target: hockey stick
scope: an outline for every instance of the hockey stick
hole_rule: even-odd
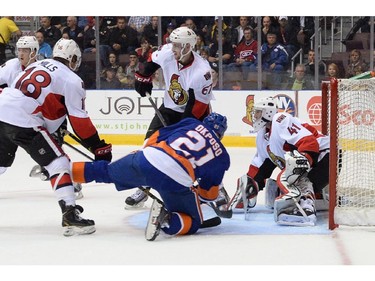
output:
[[[167,125],[167,124],[164,119],[161,113],[157,107],[157,106],[151,96],[150,93],[147,92],[146,95],[149,100],[155,111],[155,112],[159,118],[164,127],[168,126]]]
[[[64,131],[64,134],[69,136],[70,137],[85,148],[86,149],[91,152],[88,148],[83,142],[82,140],[72,133],[66,129],[62,130]]]
[[[200,228],[206,228],[213,227],[217,226],[221,224],[221,220],[220,217],[214,217],[203,221]],[[151,193],[149,189],[142,187],[137,187],[140,189],[145,193],[151,198],[157,201],[158,203],[163,205],[164,207],[164,202],[157,197],[153,194]]]
[[[215,207],[214,203],[210,203],[209,205],[215,212],[219,217],[226,218],[232,218],[233,212],[233,211],[229,209],[225,210],[220,210],[216,205]]]
[[[90,156],[83,152],[77,148],[70,144],[65,141],[63,141],[63,143],[80,154],[84,156],[90,160],[93,161],[95,160]]]

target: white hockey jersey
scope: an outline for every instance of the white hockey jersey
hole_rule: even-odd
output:
[[[10,86],[19,73],[23,70],[20,62],[18,58],[13,58],[4,63],[0,68],[0,85],[7,84],[8,88]]]
[[[282,169],[285,162],[284,156],[286,151],[297,150],[300,152],[314,152],[319,154],[318,161],[322,158],[329,149],[329,137],[320,133],[310,125],[306,123],[302,123],[301,120],[285,112],[281,112],[274,115],[272,122],[271,131],[269,139],[269,145],[268,150],[271,160]],[[308,158],[312,165],[312,159],[307,153],[306,157]]]
[[[189,88],[193,89],[194,91],[196,101],[198,101],[204,104],[209,104],[210,100],[213,99],[212,88],[212,81],[209,63],[198,54],[192,51],[194,58],[193,62],[189,65],[183,66],[177,62],[172,51],[172,44],[166,44],[161,46],[160,46],[158,50],[152,53],[152,61],[161,66],[165,80],[166,86],[164,98],[164,106],[178,112],[184,112],[188,99],[188,92]]]
[[[85,139],[95,134],[96,130],[86,112],[84,104],[86,93],[84,88],[82,79],[61,62],[51,59],[47,59],[33,63],[22,72],[17,76],[10,87],[5,88],[0,96],[0,120],[7,123],[21,127],[28,128],[43,126],[51,133],[55,132],[60,126],[67,116],[74,131],[81,139]]]

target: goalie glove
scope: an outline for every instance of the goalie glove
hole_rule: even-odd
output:
[[[147,92],[148,93],[151,95],[151,94],[153,86],[152,81],[152,77],[150,76],[144,76],[137,71],[135,74],[135,82],[134,87],[135,85],[135,90],[142,96],[140,97],[145,97]]]
[[[301,177],[304,173],[309,171],[311,167],[309,161],[306,157],[296,150],[292,151],[294,152],[286,152],[285,155],[285,170],[284,175],[286,179],[287,182],[292,185],[293,184]]]
[[[255,206],[257,201],[257,197],[259,190],[257,182],[252,178],[245,174],[237,180],[237,188],[235,193],[229,203],[229,209],[238,208],[244,208],[248,209],[256,207]],[[247,202],[243,203],[243,197],[245,198]],[[246,192],[245,193],[245,196],[243,196],[242,191]]]

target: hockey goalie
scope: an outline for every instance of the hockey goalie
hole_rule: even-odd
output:
[[[237,190],[229,204],[229,208],[243,208],[246,213],[256,205],[258,191],[265,189],[266,205],[274,209],[275,223],[282,225],[305,226],[312,226],[316,224],[316,194],[321,194],[328,184],[329,150],[329,137],[318,132],[315,128],[286,112],[278,112],[276,99],[269,97],[260,100],[254,104],[253,115],[253,126],[257,134],[256,140],[257,152],[252,160],[248,172],[239,179]],[[276,167],[280,168],[276,182],[270,178]]]

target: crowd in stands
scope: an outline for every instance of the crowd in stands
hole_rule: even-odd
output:
[[[241,89],[241,81],[253,81],[259,67],[267,80],[272,82],[265,85],[264,89],[315,89],[314,80],[315,71],[314,60],[315,53],[310,48],[310,38],[314,31],[314,17],[262,16],[261,22],[257,22],[257,17],[246,16],[228,17],[223,17],[221,29],[219,25],[219,17],[177,17],[139,16],[99,17],[99,51],[96,42],[95,17],[83,17],[79,16],[57,17],[39,16],[40,28],[34,32],[41,46],[39,53],[40,58],[51,58],[53,46],[59,38],[63,37],[75,40],[80,47],[83,54],[83,61],[79,74],[84,81],[87,89],[96,89],[96,70],[96,52],[100,55],[100,89],[132,89],[134,85],[134,73],[141,68],[151,54],[159,45],[168,43],[168,38],[173,29],[180,26],[186,26],[194,30],[197,35],[197,43],[194,49],[198,54],[207,59],[209,63],[217,65],[221,62],[223,72],[238,78],[235,84],[231,79],[224,80],[224,89]],[[327,64],[320,62],[318,74],[320,81],[332,76],[347,78],[368,70],[368,65],[362,60],[360,50],[353,50],[348,61],[347,69],[339,70],[335,63]],[[298,64],[292,69],[291,58],[301,49],[307,61],[303,64]],[[158,73],[157,83],[159,87],[164,87],[165,83],[162,78],[162,73]],[[162,38],[159,38],[159,25],[161,21]],[[262,49],[258,50],[258,40],[260,40]],[[218,54],[221,49],[222,55]],[[261,66],[259,63],[261,55]]]

